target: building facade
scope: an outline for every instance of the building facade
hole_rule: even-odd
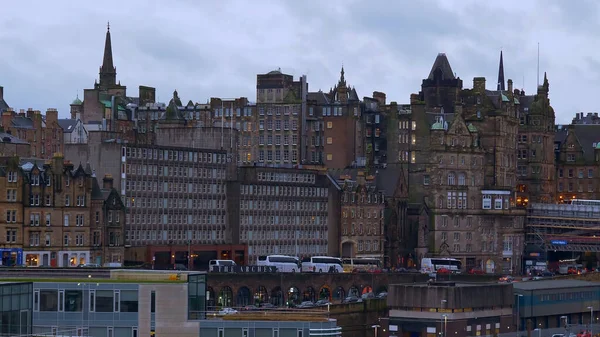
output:
[[[6,215],[2,224],[3,235],[2,264],[8,266],[14,265],[60,267],[73,267],[91,262],[91,253],[94,242],[96,249],[104,250],[104,241],[94,241],[94,234],[90,230],[92,219],[98,219],[93,213],[91,202],[93,186],[98,183],[90,169],[79,165],[76,169],[73,164],[63,159],[58,153],[52,160],[46,162],[39,160],[21,160],[17,157],[4,158],[2,162],[4,195],[2,202],[2,210]],[[96,195],[103,204],[106,200],[103,195]],[[117,230],[122,233],[122,227]]]
[[[423,237],[427,238],[428,248],[419,259],[425,256],[445,256],[461,259],[466,269],[480,268],[490,273],[512,271],[520,266],[523,243],[524,210],[515,209],[516,160],[514,151],[516,144],[518,125],[517,112],[512,94],[504,91],[486,91],[484,78],[474,78],[473,89],[462,89],[462,80],[454,76],[446,54],[439,54],[427,79],[423,80],[421,93],[411,95],[410,121],[406,121],[408,132],[397,133],[408,138],[408,165],[410,199],[417,203],[425,202],[430,210],[431,226],[420,224]]]
[[[51,159],[54,153],[62,153],[63,149],[63,130],[58,121],[58,110],[49,108],[43,116],[39,110],[28,109],[26,113],[23,109],[17,114],[10,108],[6,111],[2,112],[2,119],[1,121],[4,132],[8,133],[30,144],[28,157],[46,159]]]
[[[230,184],[228,198],[228,202],[233,204],[240,212],[231,212],[230,219],[235,220],[234,216],[239,216],[238,220],[228,224],[233,228],[237,222],[240,227],[236,230],[232,228],[232,233],[239,236],[240,243],[248,246],[249,261],[254,264],[260,255],[282,254],[295,256],[328,255],[335,256],[339,254],[337,225],[339,220],[339,195],[337,186],[328,174],[311,170],[289,169],[269,167],[240,167],[237,181]]]
[[[92,181],[91,199],[90,232],[91,242],[90,262],[100,265],[107,263],[123,263],[125,259],[124,253],[125,239],[125,230],[126,208],[122,200],[119,192],[113,185],[113,179],[111,175],[105,175],[100,186],[97,178]]]
[[[0,335],[5,336],[30,336],[32,329],[33,283],[29,282],[0,282],[0,296],[2,305],[0,308]]]
[[[358,258],[363,257],[375,258],[383,260],[385,236],[384,229],[384,219],[385,197],[377,188],[375,176],[367,176],[363,170],[355,172],[347,172],[339,177],[338,184],[342,187],[341,206],[340,251],[342,257]],[[350,173],[355,173],[353,177]]]

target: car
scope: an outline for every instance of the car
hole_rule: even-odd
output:
[[[331,304],[328,300],[324,299],[322,299],[318,300],[315,304],[317,306],[326,306]]]
[[[377,296],[377,298],[381,299],[386,298],[387,298],[388,293],[384,291],[385,292],[380,292]]]
[[[485,274],[483,270],[476,268],[471,268],[470,270],[469,268],[468,274],[473,275],[481,275]]]
[[[274,309],[278,307],[271,303],[263,303],[260,305],[260,309],[266,310],[267,309]]]
[[[81,268],[100,268],[102,267],[98,264],[90,263],[86,263],[88,264],[79,264],[78,267]]]
[[[311,308],[315,306],[315,305],[316,304],[311,301],[304,301],[298,305],[297,308]]]
[[[501,277],[499,280],[500,283],[510,283],[514,282],[514,278],[512,276],[508,275]]]
[[[226,315],[237,314],[238,312],[238,311],[232,308],[223,308],[223,309],[219,311],[219,315]]]
[[[363,299],[371,299],[375,298],[375,294],[372,292],[368,292],[361,295],[362,300]]]
[[[352,295],[348,296],[341,302],[344,303],[353,303],[362,302],[362,298],[361,300],[359,297]]]

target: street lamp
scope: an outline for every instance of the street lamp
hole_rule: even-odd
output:
[[[374,337],[378,337],[378,328],[380,328],[380,325],[372,325],[372,327],[374,330]]]
[[[590,336],[593,336],[593,306],[590,306],[586,308],[590,310]]]
[[[444,332],[444,337],[446,337],[447,331],[447,320],[448,316],[447,314],[443,314],[442,316],[444,320],[444,327],[443,334]]]
[[[440,334],[438,335],[442,335],[443,325],[443,317],[446,315],[443,315],[440,321]],[[440,303],[440,309],[443,309],[444,303],[447,303],[447,300],[441,300]],[[445,331],[443,336],[444,337],[445,337]]]
[[[517,311],[516,315],[517,321],[517,332],[521,331],[520,330],[520,325],[521,321],[520,314],[520,301],[523,296],[522,294],[516,294],[517,300]]]

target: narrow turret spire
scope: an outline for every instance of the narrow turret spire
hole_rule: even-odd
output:
[[[501,50],[499,68],[498,79],[497,90],[500,91],[504,91],[505,89],[504,70],[503,65],[503,54]]]
[[[107,28],[103,58],[103,62],[100,68],[100,81],[99,85],[105,87],[110,87],[116,85],[116,68],[114,67],[112,53],[112,47],[110,29],[110,23],[108,23]]]

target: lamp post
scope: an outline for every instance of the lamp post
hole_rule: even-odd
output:
[[[444,327],[443,334],[444,332],[444,337],[446,337],[447,333],[447,320],[448,316],[447,314],[443,314],[444,322]]]
[[[593,336],[593,306],[588,306],[590,307],[586,307],[590,310],[590,336],[594,337]]]
[[[440,322],[440,331],[439,335],[442,335],[443,325],[443,319],[445,315],[442,315]],[[440,303],[440,309],[443,309],[444,303],[447,303],[447,300],[441,300]],[[443,336],[444,337],[446,337],[444,331]]]
[[[372,325],[372,327],[374,330],[374,337],[378,337],[378,327],[379,329],[380,325]]]
[[[520,331],[520,324],[521,320],[520,315],[520,301],[523,296],[522,294],[516,294],[517,300],[517,311],[516,315],[517,321],[516,328],[518,334]]]

